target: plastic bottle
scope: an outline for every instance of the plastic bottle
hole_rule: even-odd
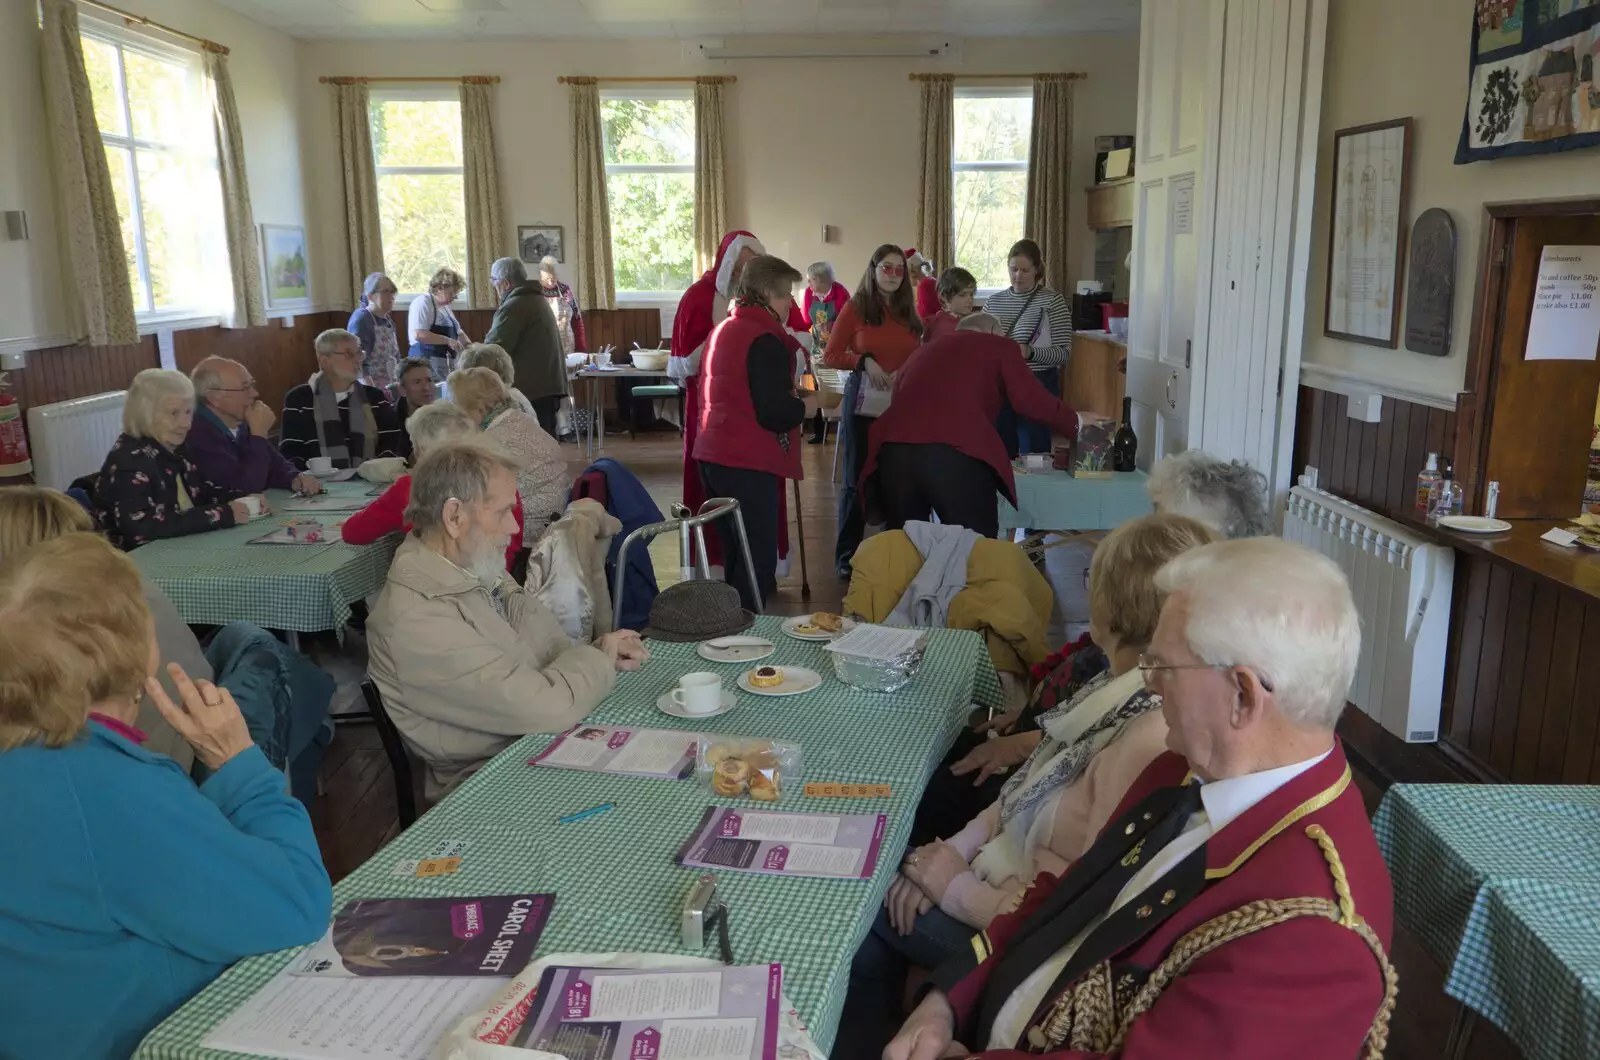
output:
[[[1460,514],[1461,506],[1461,490],[1453,481],[1453,470],[1447,461],[1441,474],[1441,478],[1430,491],[1426,520],[1430,525],[1436,525],[1441,517],[1453,514]]]
[[[1430,499],[1433,488],[1443,477],[1439,470],[1439,453],[1429,453],[1425,467],[1418,475],[1417,484],[1416,510],[1426,516],[1431,508]]]

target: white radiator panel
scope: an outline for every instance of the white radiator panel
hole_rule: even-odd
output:
[[[117,391],[27,409],[28,429],[35,481],[41,485],[64,491],[74,479],[99,470],[121,431],[126,391]]]
[[[1348,700],[1403,741],[1430,742],[1437,740],[1453,579],[1454,549],[1431,543],[1389,519],[1317,489],[1296,485],[1290,492],[1282,535],[1329,557],[1346,573],[1362,624],[1362,647],[1356,675]]]

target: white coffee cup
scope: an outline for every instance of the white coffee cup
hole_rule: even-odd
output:
[[[333,471],[333,463],[331,458],[323,456],[308,458],[307,465],[308,471],[314,474],[327,473]]]
[[[240,498],[250,518],[255,518],[261,515],[262,511],[262,498],[257,495],[250,495]]]
[[[680,678],[678,686],[672,690],[671,697],[674,703],[689,714],[708,714],[718,709],[722,702],[721,676],[713,672],[699,671],[685,674]]]

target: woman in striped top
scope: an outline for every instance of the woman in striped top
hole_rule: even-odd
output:
[[[1007,256],[1011,286],[986,299],[983,310],[999,320],[1005,333],[1015,341],[1041,383],[1053,393],[1060,394],[1060,367],[1065,365],[1070,354],[1072,331],[1071,307],[1063,295],[1044,285],[1042,255],[1037,243],[1027,238],[1014,243]],[[1046,452],[1051,448],[1049,427],[1018,419],[1008,404],[1003,408],[997,426],[1012,456],[1019,452]]]

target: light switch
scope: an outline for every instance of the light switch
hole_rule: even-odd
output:
[[[1367,423],[1381,423],[1382,394],[1365,394],[1353,394],[1348,397],[1347,413],[1350,418]]]

